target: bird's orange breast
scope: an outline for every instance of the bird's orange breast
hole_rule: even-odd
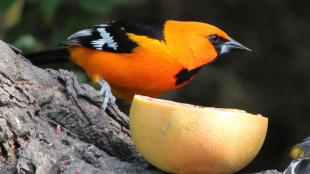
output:
[[[176,59],[171,55],[162,51],[160,52],[156,52],[156,48],[151,50],[147,50],[142,47],[136,48],[133,53],[127,54],[100,51],[76,46],[76,47],[69,47],[70,55],[70,59],[85,69],[88,75],[92,80],[97,81],[101,78],[109,82],[115,94],[119,97],[127,99],[131,99],[134,94],[138,94],[152,96],[156,96],[163,92],[175,89],[186,84],[176,85],[176,74],[183,69],[182,65],[175,61]]]

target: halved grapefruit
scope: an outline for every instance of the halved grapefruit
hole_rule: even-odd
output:
[[[237,172],[251,162],[258,153],[262,146],[266,136],[268,123],[268,119],[260,115],[254,115],[241,110],[233,109],[223,109],[208,107],[202,107],[165,100],[136,95],[133,100],[130,111],[130,128],[133,141],[137,149],[143,156],[148,161],[155,166],[165,171],[173,173],[194,173],[217,174],[224,174]]]

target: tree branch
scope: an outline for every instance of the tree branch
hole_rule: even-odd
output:
[[[128,117],[120,111],[116,105],[109,107],[106,111],[102,111],[100,107],[103,99],[95,89],[86,84],[80,84],[73,73],[65,70],[46,70],[34,66],[20,55],[15,54],[4,42],[0,41],[0,161],[0,173],[44,173],[48,174],[57,173],[133,173],[162,173],[152,167],[141,158],[136,151],[130,139],[129,130]],[[61,125],[63,131],[59,133],[59,126],[56,132],[56,125]]]

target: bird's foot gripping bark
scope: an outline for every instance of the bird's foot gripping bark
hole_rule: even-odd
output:
[[[101,87],[99,94],[103,96],[103,102],[101,106],[102,109],[105,110],[107,106],[110,106],[114,104],[116,100],[116,99],[113,95],[111,91],[111,87],[110,86],[105,80],[101,79],[100,78],[99,83]]]

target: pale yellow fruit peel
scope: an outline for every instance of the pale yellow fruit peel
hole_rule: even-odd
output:
[[[159,168],[165,171],[175,173],[234,173],[247,165],[257,154],[262,146],[266,136],[268,123],[268,119],[260,115],[254,115],[241,110],[233,109],[221,109],[195,106],[186,104],[140,96],[135,96],[130,111],[130,126],[132,138],[137,149],[144,157],[148,161]]]

